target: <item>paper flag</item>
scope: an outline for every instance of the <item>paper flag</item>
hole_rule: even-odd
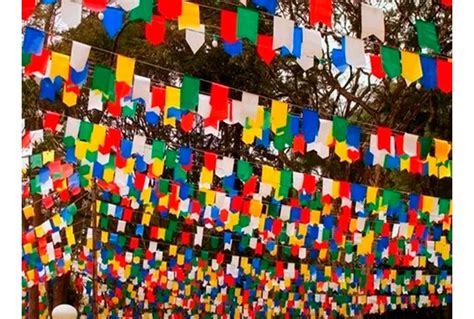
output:
[[[258,55],[267,65],[271,63],[274,58],[276,54],[274,50],[272,49],[273,43],[273,36],[269,35],[263,35],[259,34],[257,38],[257,53]]]
[[[421,55],[420,58],[421,59],[422,73],[423,74],[421,79],[420,82],[425,89],[435,89],[437,86],[437,66],[436,59],[430,56],[425,55]]]
[[[38,55],[42,53],[45,37],[45,33],[42,31],[28,26],[25,28],[22,48],[22,52],[26,53],[30,53],[34,55]]]
[[[31,60],[30,64],[25,67],[25,75],[29,75],[36,72],[40,74],[42,76],[46,74],[48,64],[51,53],[51,51],[44,49],[43,50],[41,54],[42,55],[31,55]]]
[[[229,88],[226,86],[214,83],[212,83],[211,88],[211,95],[210,100],[211,110],[209,116],[205,121],[204,126],[212,126],[216,127],[218,121],[225,120],[228,116],[228,100]]]
[[[134,75],[133,87],[132,94],[132,100],[141,99],[145,105],[149,105],[151,96],[150,89],[151,81],[149,78],[136,75]]]
[[[139,5],[140,0],[117,0],[117,4],[124,10],[127,11],[129,11],[135,8]]]
[[[220,35],[223,41],[226,42],[230,43],[234,43],[238,40],[237,35],[237,13],[233,11],[223,9],[221,10],[220,23]]]
[[[124,20],[124,16],[125,12],[120,8],[111,7],[107,7],[104,12],[102,23],[107,34],[110,38],[114,38],[119,32],[122,28]]]
[[[273,15],[274,15],[276,10],[277,0],[252,0],[253,4],[258,7],[262,7],[266,9],[267,11]],[[245,3],[244,5],[246,5]]]
[[[183,1],[181,0],[161,0],[157,2],[158,10],[161,15],[167,19],[172,19],[176,18],[181,15],[182,11],[182,7]]]
[[[274,50],[280,48],[285,47],[291,52],[293,49],[294,20],[285,19],[274,15],[273,24],[273,35],[275,35],[273,38],[273,43],[272,47]]]
[[[437,79],[438,87],[442,92],[447,93],[451,93],[452,91],[452,62],[448,60],[438,58],[437,60],[436,58],[437,64]]]
[[[250,8],[242,7],[237,7],[237,37],[241,39],[247,39],[256,46],[257,40],[258,29],[259,19],[259,15],[258,11]]]
[[[433,23],[420,20],[416,20],[416,26],[418,41],[419,46],[422,48],[426,48],[431,49],[435,53],[440,53],[440,49],[435,25]]]
[[[68,80],[69,78],[69,63],[70,65],[69,59],[70,57],[64,54],[58,53],[56,52],[52,52],[51,57],[51,70],[49,76],[52,80],[53,79],[58,76],[62,78],[64,80]]]
[[[73,0],[62,0],[61,3],[61,18],[62,22],[66,24],[68,27],[73,28],[77,27],[80,23],[82,19],[82,4]]]
[[[324,24],[330,28],[332,28],[332,0],[310,0],[309,5],[309,24],[314,25],[319,22]]]
[[[105,10],[107,4],[107,0],[83,0],[82,4],[83,2],[84,7],[92,11],[99,12],[101,12]]]
[[[93,90],[89,90],[88,106],[88,110],[96,109],[97,110],[102,111],[103,109],[102,95],[101,92]]]
[[[422,68],[419,54],[411,52],[405,51],[401,51],[402,76],[407,82],[409,84],[416,81],[422,77]]]
[[[370,57],[371,69],[371,74],[380,79],[382,79],[385,77],[385,73],[383,69],[381,57],[378,55],[372,55],[371,53]]]
[[[26,20],[27,19],[32,15],[35,10],[36,4],[36,0],[23,0],[22,3],[22,20]]]
[[[147,40],[150,44],[155,45],[155,46],[160,44],[164,41],[165,37],[166,27],[166,21],[162,16],[154,15],[153,16],[150,23],[145,24],[145,36]]]
[[[118,56],[117,54],[116,76],[116,81],[119,82],[123,82],[127,84],[127,85],[131,87],[133,82],[135,63],[135,59],[126,57],[119,54]]]
[[[200,18],[199,5],[191,2],[183,2],[182,7],[182,12],[178,19],[178,29],[181,30],[186,29],[190,29],[199,30],[200,26]]]
[[[354,67],[359,68],[365,67],[365,53],[364,44],[363,40],[347,36],[345,36],[345,49],[346,63]]]
[[[272,100],[271,111],[271,131],[277,134],[279,133],[279,129],[284,127],[287,123],[288,105],[287,103],[275,100]]]
[[[314,56],[321,60],[322,56],[322,38],[320,32],[316,30],[304,28],[303,29],[302,51],[301,54],[302,58],[307,57],[312,57]]]
[[[89,56],[91,48],[90,46],[79,42],[73,41],[72,45],[70,61],[70,66],[76,71],[83,71],[86,66]]]
[[[103,93],[106,97],[113,96],[115,89],[115,76],[114,72],[110,68],[100,65],[95,65],[93,73],[93,77],[91,87],[94,90],[98,90]]]
[[[384,15],[383,10],[363,3],[361,3],[361,22],[362,26],[361,39],[371,35],[375,35],[381,42],[385,42],[385,32]]]
[[[382,64],[383,66],[384,71],[390,79],[397,77],[401,75],[400,52],[398,49],[390,48],[391,47],[382,46],[381,51]]]
[[[185,37],[187,42],[194,54],[201,48],[205,41],[205,26],[201,25],[199,29],[200,30],[196,30],[186,29],[185,32]]]
[[[199,79],[188,75],[184,75],[182,84],[181,88],[180,103],[181,109],[191,111],[195,111],[199,101],[200,81]]]
[[[130,21],[141,21],[150,22],[153,14],[154,0],[140,0],[139,6],[130,11],[129,18]]]

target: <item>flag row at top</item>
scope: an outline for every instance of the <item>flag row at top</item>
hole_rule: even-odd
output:
[[[427,51],[422,54],[383,46],[380,51],[382,55],[372,54],[368,56],[365,51],[364,39],[374,34],[381,42],[385,41],[384,11],[381,9],[361,3],[361,39],[346,35],[342,37],[342,49],[332,43],[331,60],[336,69],[342,72],[348,67],[372,69],[372,74],[378,78],[402,76],[409,84],[419,80],[426,89],[440,88],[445,94],[451,91],[449,71],[451,62],[447,57],[437,58],[425,53],[441,54],[440,46],[438,41],[436,28],[433,23],[420,20],[416,21],[416,27],[419,48]],[[214,8],[220,12],[220,35],[224,51],[233,56],[240,55],[243,50],[243,39],[247,39],[249,43],[256,46],[258,55],[265,63],[270,64],[278,52],[283,56],[292,56],[305,71],[314,66],[314,57],[323,60],[323,42],[321,33],[317,30],[299,26],[292,20],[273,15],[273,35],[259,34],[259,26],[270,20],[261,18],[261,13],[255,9],[239,6],[236,11]],[[157,5],[159,15],[154,15],[154,0],[118,1],[119,7],[106,6],[106,1],[86,1],[82,4],[66,0],[62,2],[61,20],[69,27],[77,27],[82,19],[82,6],[93,11],[99,11],[106,32],[112,38],[116,37],[124,25],[125,21],[145,21],[145,36],[148,42],[155,46],[164,42],[167,21],[178,19],[178,29],[186,32],[186,40],[194,54],[205,44],[206,25],[201,24],[199,4],[182,1],[159,1]],[[331,1],[311,1],[310,10],[310,25],[320,21],[331,27],[332,7]],[[266,1],[254,1],[257,6],[265,6]],[[323,12],[329,13],[328,18],[321,17]],[[437,72],[444,75],[436,78]],[[216,39],[216,34],[208,33]]]

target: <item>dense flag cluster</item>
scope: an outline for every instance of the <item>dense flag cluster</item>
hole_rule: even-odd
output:
[[[114,67],[88,60],[95,47],[72,40],[71,53],[57,52],[46,44],[47,32],[25,25],[22,49],[23,75],[39,83],[39,100],[46,105],[60,101],[67,111],[85,101],[85,111],[107,115],[107,125],[46,108],[22,131],[22,179],[23,219],[32,224],[22,232],[22,277],[24,318],[28,310],[28,288],[38,287],[39,318],[48,318],[47,285],[68,273],[73,275],[75,289],[83,295],[78,311],[89,319],[94,317],[92,304],[98,305],[101,318],[198,318],[216,315],[226,318],[336,318],[380,314],[390,310],[445,306],[452,303],[452,199],[408,192],[324,177],[316,170],[303,172],[254,162],[247,157],[236,158],[168,140],[152,139],[142,131],[126,132],[118,123],[143,116],[143,124],[151,128],[171,127],[183,134],[195,132],[220,138],[223,125],[240,125],[242,143],[271,152],[291,150],[294,155],[315,152],[320,159],[382,167],[388,170],[441,179],[452,177],[451,141],[413,134],[378,125],[357,125],[344,117],[323,115],[312,106],[300,106],[183,74],[174,85],[164,85],[134,72],[140,60],[114,53]],[[278,56],[294,60],[305,71],[323,62],[323,49],[330,49],[331,68],[340,73],[349,68],[364,69],[379,80],[401,78],[409,85],[417,81],[426,90],[437,89],[446,94],[452,93],[452,59],[443,55],[434,22],[414,20],[418,46],[414,51],[386,45],[384,9],[360,3],[360,38],[344,35],[326,45],[333,28],[334,0],[308,0],[305,26],[278,15],[278,0],[243,0],[231,10],[180,0],[34,0],[22,0],[22,20],[29,19],[38,5],[59,5],[61,23],[70,28],[79,26],[85,12],[97,14],[109,38],[116,38],[127,22],[142,22],[146,41],[154,47],[165,42],[170,24],[185,32],[185,39],[194,55],[201,49],[210,34],[201,19],[205,10],[217,10],[219,34],[212,36],[229,56],[239,56],[248,45],[255,47],[255,55],[268,65]],[[439,0],[442,11],[452,6],[452,1]],[[98,288],[97,299],[92,302],[93,284]],[[51,146],[36,147],[54,139],[55,149]]]

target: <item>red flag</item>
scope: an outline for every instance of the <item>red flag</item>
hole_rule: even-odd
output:
[[[395,145],[396,153],[399,157],[400,156],[404,154],[404,136],[401,134],[397,134],[395,137]]]
[[[446,93],[450,93],[452,90],[452,62],[449,60],[439,59],[438,57],[437,62],[437,77],[438,87],[442,92]]]
[[[441,3],[442,5],[451,7],[452,5],[452,0],[441,0]]]
[[[160,44],[164,41],[165,37],[166,25],[166,21],[163,16],[153,15],[152,19],[150,23],[146,23],[145,28],[145,37],[150,44],[155,45],[155,46]]]
[[[172,19],[176,18],[181,15],[182,11],[182,0],[160,0],[157,5],[159,13],[167,19]]]
[[[43,124],[43,128],[51,130],[53,133],[55,132],[58,124],[60,120],[61,115],[57,113],[47,111],[44,118]]]
[[[372,72],[372,76],[373,75],[378,78],[382,79],[386,76],[384,70],[383,71],[382,61],[380,55],[370,55],[370,60]]]
[[[274,58],[276,54],[272,47],[273,43],[273,36],[269,35],[263,35],[259,34],[257,38],[257,53],[260,58],[268,65],[271,63]]]
[[[84,7],[89,9],[92,11],[101,12],[105,10],[107,5],[107,0],[83,0],[83,5]]]
[[[222,40],[229,43],[233,43],[237,41],[238,40],[236,34],[237,20],[237,16],[236,12],[232,11],[224,10],[225,9],[221,10],[221,21],[220,25],[221,29],[221,36]]]
[[[331,28],[332,26],[332,0],[310,0],[309,9],[310,13],[309,14],[310,24],[313,25],[320,22]]]
[[[166,96],[166,89],[163,87],[153,86],[152,89],[152,107],[156,107],[157,106],[163,111],[165,106]]]
[[[204,120],[204,126],[212,126],[216,127],[218,122],[227,118],[228,114],[228,106],[229,98],[228,100],[229,89],[228,87],[217,83],[212,83],[211,90],[211,95],[210,100],[211,110],[208,118]]]
[[[34,72],[38,72],[44,75],[46,72],[48,62],[50,54],[50,51],[44,48],[40,55],[32,55],[30,64],[25,67],[25,75],[29,75],[33,73]]]
[[[386,150],[391,153],[391,136],[392,132],[390,128],[382,127],[378,127],[377,130],[377,135],[378,149],[381,150]]]
[[[299,153],[304,155],[305,151],[305,142],[303,134],[298,134],[300,135],[295,136],[293,140],[293,151],[295,154]]]
[[[204,152],[204,165],[208,170],[213,171],[214,171],[216,167],[217,155],[214,153],[208,152]]]
[[[36,0],[22,0],[22,20],[25,20],[29,18],[35,10],[35,5]]]
[[[194,113],[192,112],[187,112],[186,114],[181,117],[181,129],[185,132],[189,132],[192,130],[194,122]]]
[[[313,194],[316,190],[316,183],[317,185],[316,177],[312,175],[304,173],[303,186],[303,188],[306,194]]]

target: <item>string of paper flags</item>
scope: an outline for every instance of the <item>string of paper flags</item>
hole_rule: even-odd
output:
[[[224,50],[232,56],[241,54],[243,47],[242,39],[246,38],[257,47],[257,53],[268,65],[276,55],[275,50],[281,48],[282,55],[290,55],[295,57],[299,65],[306,71],[314,65],[314,57],[322,59],[322,38],[319,31],[296,26],[294,21],[276,16],[273,17],[273,34],[278,34],[278,37],[258,34],[258,28],[259,12],[253,9],[244,7],[238,7],[237,12],[210,7],[221,12],[221,32],[220,36],[224,42]],[[381,55],[370,55],[370,63],[373,75],[379,78],[393,78],[401,76],[409,83],[419,81],[427,89],[437,88],[448,94],[451,90],[451,60],[444,58],[434,58],[428,55],[415,53],[386,46],[381,46]],[[333,48],[331,55],[332,62],[337,69],[342,72],[350,65],[359,68],[367,66],[363,40],[344,35],[342,42],[342,48]],[[205,25],[200,24],[199,13],[199,5],[191,2],[183,2],[183,13],[179,12],[178,29],[186,29],[186,39],[195,54],[205,42]],[[130,21],[140,20],[147,22],[145,29],[145,36],[150,43],[156,45],[164,41],[166,24],[167,19],[174,19],[174,16],[152,16],[153,2],[147,0],[142,7],[136,9],[137,14],[133,14],[135,10],[130,12]],[[376,8],[361,3],[362,29],[362,38],[374,34],[383,42],[384,38],[383,10]],[[419,20],[416,25],[420,47],[429,49],[436,53],[440,52],[435,26],[431,23]],[[107,7],[103,14],[103,23],[110,37],[114,37],[120,30],[124,20],[124,12],[121,8]],[[25,54],[31,56],[31,52],[26,51]],[[177,11],[182,9],[176,6]]]
[[[229,104],[229,88],[220,84],[212,83],[210,96],[201,94],[199,86],[200,80],[186,75],[183,78],[182,88],[151,86],[150,79],[133,74],[135,60],[118,55],[117,63],[117,81],[112,70],[99,65],[94,68],[88,108],[102,110],[102,100],[109,98],[107,111],[114,116],[134,116],[136,111],[136,100],[144,100],[146,111],[145,120],[152,125],[156,125],[162,116],[164,124],[176,127],[176,120],[180,121],[180,128],[187,132],[191,130],[198,115],[204,119],[205,132],[218,135],[218,127],[221,120],[230,124],[238,123],[244,126],[242,138],[245,143],[256,143],[257,146],[270,147],[270,136],[274,136],[272,146],[279,150],[292,146],[294,153],[303,153],[314,150],[323,158],[328,157],[330,148],[334,148],[335,153],[342,161],[353,162],[362,159],[360,148],[361,130],[357,126],[349,125],[344,118],[335,117],[333,121],[320,119],[316,111],[303,108],[302,116],[289,114],[289,103],[273,100],[270,111],[258,105],[258,96],[243,91],[242,101],[231,100]],[[415,174],[436,176],[441,178],[451,176],[451,161],[448,157],[451,147],[446,141],[434,139],[437,153],[434,157],[429,154],[433,139],[423,138],[418,142],[418,137],[406,133],[402,136],[393,136],[390,128],[378,127],[377,136],[370,135],[370,147],[365,153],[363,160],[366,165],[380,165],[389,169],[406,170]],[[62,86],[53,84],[49,78],[42,78],[41,83],[40,98],[54,101],[56,93]],[[67,65],[60,66],[56,65],[56,69],[69,70],[69,57],[65,56]],[[63,99],[71,94],[66,84],[63,91]],[[78,91],[72,94],[77,101]],[[121,80],[124,76],[128,79],[124,84]],[[89,47],[83,59],[87,60]],[[116,90],[123,93],[115,97]],[[123,98],[129,101],[122,104]],[[52,113],[48,120],[54,119]],[[51,69],[55,71],[53,62]],[[82,47],[81,43],[75,47]]]

